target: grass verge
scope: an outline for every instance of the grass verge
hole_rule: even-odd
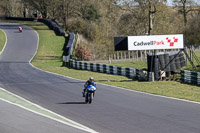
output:
[[[4,32],[1,30],[0,31],[0,52],[1,52],[4,46],[6,41],[6,37]]]
[[[33,28],[38,32],[40,38],[39,47],[37,54],[33,60],[32,63],[33,65],[46,71],[48,71],[75,78],[83,80],[87,80],[90,76],[94,77],[96,82],[101,83],[112,85],[134,90],[145,92],[153,94],[167,96],[172,97],[189,100],[200,102],[200,87],[181,83],[176,81],[169,81],[147,82],[142,82],[134,81],[131,79],[127,78],[123,76],[112,75],[106,74],[87,71],[82,71],[78,70],[70,69],[66,67],[61,67],[62,65],[61,57],[62,53],[62,49],[64,44],[64,38],[62,37],[56,36],[53,31],[49,30],[44,24],[36,22],[18,22],[20,21],[16,22],[19,23],[24,24]]]
[[[136,61],[134,62],[121,62],[109,64],[110,65],[112,65],[120,67],[136,68],[139,69],[147,69],[147,65],[146,61]]]

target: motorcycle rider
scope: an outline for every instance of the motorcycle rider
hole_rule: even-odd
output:
[[[84,88],[82,93],[84,98],[85,96],[85,92],[88,86],[93,85],[95,87],[96,87],[96,83],[94,82],[94,78],[92,77],[90,77],[88,81],[85,83]]]
[[[19,27],[19,31],[22,32],[22,27]]]

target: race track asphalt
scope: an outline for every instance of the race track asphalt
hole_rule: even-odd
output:
[[[105,133],[200,133],[200,104],[174,99],[146,94],[105,85],[97,83],[97,92],[91,105],[84,103],[84,98],[80,96],[84,83],[84,81],[77,80],[49,73],[37,69],[29,64],[29,61],[34,55],[37,48],[37,40],[38,42],[37,34],[31,29],[25,26],[22,34],[17,32],[18,24],[10,24],[0,23],[0,28],[4,30],[8,39],[6,47],[0,57],[0,87],[1,87],[26,99],[59,114],[86,126],[98,132]]]
[[[21,108],[6,102],[0,100],[0,117],[1,115],[0,124],[0,132],[3,133],[83,133],[83,131],[81,130],[76,129],[56,121],[40,115],[34,113]]]

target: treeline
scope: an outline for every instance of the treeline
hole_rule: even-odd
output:
[[[44,18],[48,18],[53,19],[62,24],[63,28],[68,31],[81,34],[85,39],[81,39],[77,48],[84,49],[90,51],[91,58],[100,59],[104,59],[108,57],[108,54],[112,53],[114,50],[113,36],[118,36],[150,35],[172,34],[176,34],[183,33],[185,36],[185,45],[191,45],[196,46],[200,45],[200,6],[192,0],[173,0],[173,6],[167,5],[167,0],[0,0],[0,7],[3,11],[3,15],[7,16],[20,17],[34,17],[33,14],[37,14]]]

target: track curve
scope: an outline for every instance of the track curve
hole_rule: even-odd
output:
[[[36,33],[31,29],[27,27],[23,28],[23,33],[21,34],[16,30],[18,26],[17,24],[8,24],[0,23],[0,28],[4,30],[8,38],[6,47],[0,57],[0,86],[3,88],[16,94],[59,114],[71,119],[102,133],[161,133],[199,133],[200,129],[199,125],[200,121],[200,104],[187,102],[168,98],[160,97],[123,89],[115,87],[97,84],[97,94],[95,95],[94,102],[90,105],[84,104],[84,100],[81,96],[81,92],[83,88],[84,81],[69,78],[45,72],[32,67],[29,63],[37,48],[37,43],[38,39]]]

